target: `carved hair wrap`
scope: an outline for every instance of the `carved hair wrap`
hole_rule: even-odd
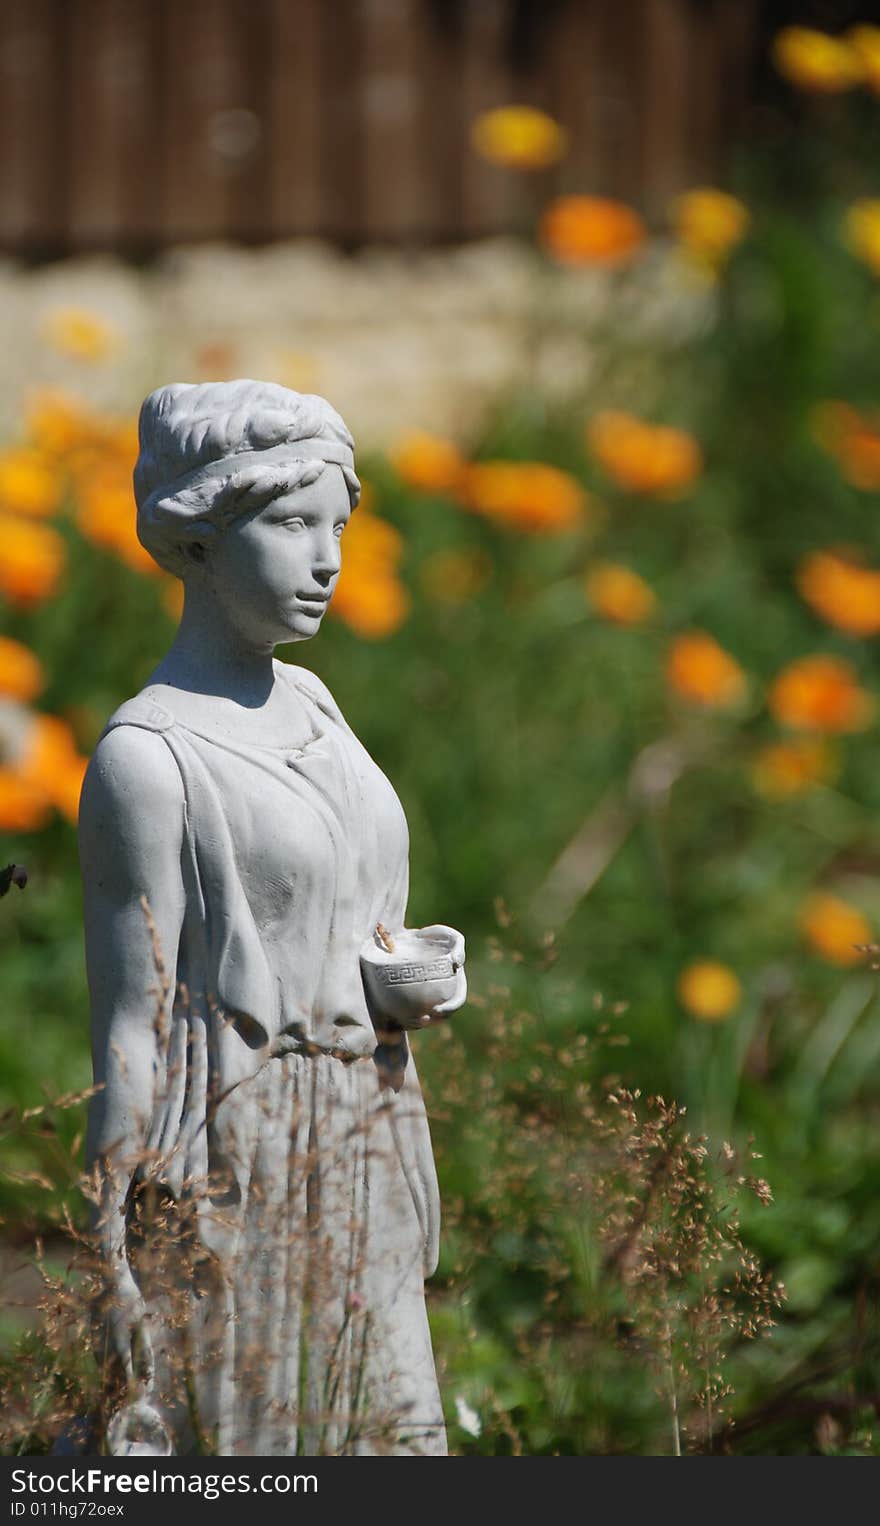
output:
[[[161,565],[180,576],[186,568],[184,546],[240,514],[263,507],[274,498],[317,480],[326,464],[341,466],[353,508],[361,495],[354,469],[353,441],[340,415],[321,397],[291,391],[275,384],[241,380],[223,383],[179,384],[154,391],[142,406],[139,425],[140,453],[134,475],[139,540]]]

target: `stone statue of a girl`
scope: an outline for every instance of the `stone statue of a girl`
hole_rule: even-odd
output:
[[[322,399],[251,381],[162,387],[143,404],[135,482],[139,537],[158,563],[184,580],[185,606],[176,639],[144,688],[111,716],[88,770],[81,803],[80,832],[95,1077],[88,1150],[97,1187],[100,1248],[111,1286],[104,1335],[129,1389],[109,1433],[112,1450],[213,1450],[221,1454],[443,1455],[445,1435],[425,1308],[424,1277],[436,1263],[439,1204],[425,1109],[404,1030],[439,1021],[466,999],[463,939],[449,927],[404,930],[408,875],[408,829],[394,790],[350,730],[325,686],[311,672],[274,659],[275,645],[316,635],[338,579],[343,531],[359,495],[351,438],[339,415]]]

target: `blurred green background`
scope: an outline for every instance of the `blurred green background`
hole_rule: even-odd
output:
[[[444,920],[466,932],[472,1001],[450,1027],[416,1041],[445,1203],[444,1249],[428,1295],[453,1451],[495,1455],[665,1452],[874,1453],[880,1449],[880,1049],[874,940],[880,919],[877,636],[880,631],[880,34],[852,7],[769,7],[755,31],[749,120],[718,148],[711,181],[646,187],[641,201],[581,177],[551,180],[576,152],[574,124],[499,90],[470,121],[465,151],[504,189],[508,231],[482,267],[415,250],[376,270],[403,307],[461,323],[461,346],[514,335],[513,350],[462,399],[431,391],[430,346],[418,351],[417,376],[388,380],[411,395],[406,430],[388,408],[358,457],[366,495],[343,540],[344,577],[319,641],[278,654],[315,668],[399,793],[412,833],[411,926]],[[174,264],[137,271],[140,327],[102,297],[101,269],[73,263],[9,267],[3,277],[26,311],[28,391],[6,389],[7,441],[0,455],[0,818],[3,861],[26,864],[30,883],[2,899],[3,1266],[9,1291],[2,1319],[14,1451],[51,1445],[51,1394],[77,1354],[40,1338],[27,1266],[38,1234],[57,1269],[68,1259],[64,1211],[84,1222],[77,1185],[85,1108],[62,1103],[91,1080],[75,825],[81,770],[109,712],[142,685],[173,636],[179,591],[136,545],[130,483],[137,398],[183,363],[169,310],[148,305]],[[191,379],[236,374],[248,351],[238,328],[191,321]],[[322,390],[292,328],[272,378]],[[369,258],[326,250],[327,271],[369,293]],[[379,337],[352,400],[383,389]],[[492,306],[492,269],[516,269],[506,302]]]

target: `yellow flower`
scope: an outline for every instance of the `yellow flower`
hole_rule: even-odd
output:
[[[405,621],[409,613],[410,603],[408,593],[398,579],[386,573],[369,577],[356,577],[350,567],[340,578],[331,608],[357,634],[371,640],[385,639],[396,632]]]
[[[94,363],[104,360],[118,346],[119,336],[116,328],[98,315],[85,309],[72,307],[55,309],[47,315],[43,325],[43,336],[48,343],[62,354],[76,360]]]
[[[702,630],[693,630],[676,637],[668,650],[665,670],[667,683],[677,696],[691,703],[707,708],[725,709],[737,705],[746,693],[746,675],[737,661],[718,644],[712,636]]]
[[[802,908],[799,919],[802,932],[816,952],[827,961],[835,965],[845,967],[857,965],[865,958],[854,945],[866,945],[873,941],[871,926],[860,910],[839,897],[823,892],[816,892],[810,896]]]
[[[711,1023],[723,1021],[740,1002],[742,993],[740,982],[732,970],[727,966],[716,961],[704,960],[694,962],[682,969],[677,982],[677,991],[681,1003],[690,1014],[699,1020]]]
[[[601,410],[588,424],[586,432],[587,445],[607,474],[619,487],[628,492],[670,498],[678,496],[698,477],[702,469],[702,454],[695,438],[683,430],[648,424],[634,416],[620,410]]]
[[[787,666],[775,679],[768,694],[768,706],[779,722],[794,729],[824,733],[846,733],[864,730],[874,720],[875,704],[873,697],[860,688],[854,669],[843,659],[817,654],[798,659]]]
[[[0,593],[13,603],[25,607],[37,604],[54,594],[65,565],[66,551],[63,539],[49,527],[9,515],[0,514]]]
[[[859,52],[846,41],[806,27],[792,26],[781,30],[773,40],[772,53],[777,70],[791,83],[803,90],[826,94],[841,93],[861,83],[864,71]]]
[[[35,654],[22,644],[10,638],[0,636],[0,695],[26,702],[35,697],[44,688],[45,678],[42,666]]]
[[[587,573],[585,587],[588,598],[598,613],[610,621],[625,625],[638,625],[648,619],[656,605],[655,595],[646,582],[630,569],[621,565],[607,562],[594,564]]]
[[[754,786],[759,793],[770,799],[781,799],[802,793],[818,785],[830,783],[837,775],[837,759],[824,738],[800,737],[767,745],[759,751],[752,763],[751,773]]]
[[[25,448],[0,450],[0,512],[18,514],[35,518],[44,518],[54,514],[61,500],[62,486],[53,464],[37,451]]]
[[[404,436],[390,452],[390,460],[401,480],[418,491],[438,493],[453,493],[457,488],[466,464],[456,445],[447,439],[422,432],[414,432]]]
[[[577,266],[594,264],[611,267],[628,264],[639,252],[646,240],[646,228],[638,214],[625,204],[604,198],[582,195],[568,195],[552,201],[545,210],[541,220],[539,232],[541,242],[549,254],[560,263]]]
[[[846,35],[846,39],[860,60],[866,82],[874,92],[880,94],[880,27],[869,25],[859,25],[849,30]]]
[[[870,636],[880,632],[880,571],[873,570],[836,551],[828,550],[811,553],[802,559],[796,571],[795,582],[802,596],[820,616],[837,628],[857,636]]]
[[[819,405],[814,409],[811,421],[812,432],[816,440],[837,462],[843,476],[850,484],[864,491],[880,491],[880,431],[872,420],[863,416],[853,406],[841,402],[829,401]]]
[[[493,565],[490,557],[484,552],[471,550],[448,550],[435,552],[426,557],[419,570],[419,581],[427,597],[434,603],[455,606],[468,602],[479,594],[489,581],[492,575]]]
[[[369,639],[382,639],[391,635],[403,624],[409,612],[409,595],[397,577],[397,568],[402,555],[402,538],[394,526],[360,507],[353,515],[345,531],[342,552],[342,568],[330,609],[358,634]]]
[[[29,732],[24,751],[17,765],[17,773],[36,790],[42,790],[49,801],[74,824],[77,820],[79,799],[88,760],[78,753],[74,736],[70,726],[59,717],[36,713]]]
[[[505,528],[526,532],[554,534],[572,531],[581,523],[587,508],[588,496],[577,480],[563,470],[541,463],[495,460],[477,463],[468,468],[462,483],[462,496],[466,506]]]
[[[43,829],[51,814],[51,804],[43,789],[24,778],[13,768],[0,766],[0,830],[12,832],[28,832]]]
[[[743,203],[727,193],[711,188],[698,188],[679,195],[672,204],[671,215],[676,234],[683,248],[700,263],[716,268],[722,264],[734,246],[743,239],[750,223],[750,215]]]
[[[474,120],[471,131],[471,140],[475,151],[490,162],[521,170],[539,170],[553,165],[563,157],[568,145],[568,134],[556,121],[543,112],[530,106],[510,105],[485,112]]]
[[[173,576],[163,578],[162,603],[171,619],[179,621],[183,613],[184,599],[184,587],[182,582]]]
[[[110,550],[136,571],[155,576],[161,575],[159,566],[138,540],[136,530],[136,510],[130,478],[111,465],[103,470],[92,472],[79,489],[79,503],[75,517],[77,526],[83,535],[95,544]]]
[[[844,223],[844,238],[850,250],[869,267],[874,274],[880,276],[880,198],[862,198],[853,203],[846,212]]]
[[[92,443],[95,437],[96,423],[94,415],[75,398],[61,391],[52,389],[39,389],[29,395],[25,408],[25,421],[28,440],[40,451],[57,458],[64,457],[72,450],[86,442]]]

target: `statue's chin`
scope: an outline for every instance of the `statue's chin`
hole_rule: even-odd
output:
[[[326,609],[326,605],[320,612],[310,613],[303,610],[297,610],[288,615],[285,623],[284,632],[277,638],[282,642],[289,642],[307,640],[316,635],[320,628]]]

